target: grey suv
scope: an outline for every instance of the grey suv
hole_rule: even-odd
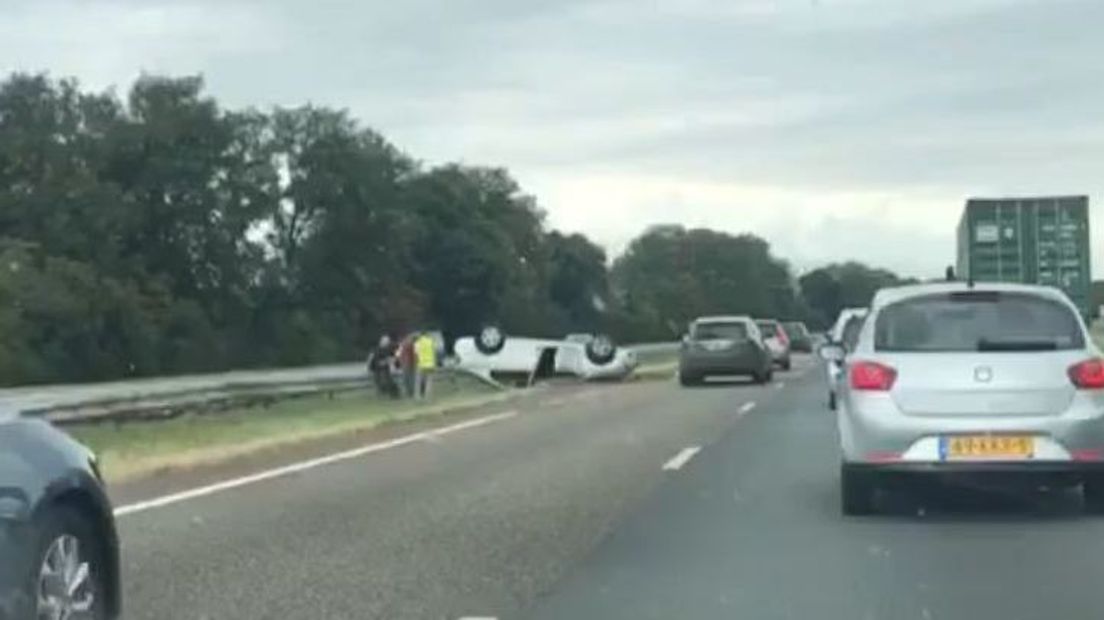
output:
[[[684,337],[680,353],[679,372],[680,381],[684,386],[700,384],[708,375],[742,375],[751,377],[757,383],[768,383],[773,375],[772,356],[755,322],[747,316],[715,316],[699,318],[691,324],[688,334]]]
[[[842,450],[841,493],[843,511],[849,515],[871,512],[875,491],[891,475],[936,474],[948,476],[967,473],[976,478],[999,474],[1050,485],[1082,485],[1086,509],[1104,512],[1104,364],[1078,312],[1065,295],[1056,289],[1029,285],[941,283],[885,289],[877,293],[854,348],[843,361],[843,374],[838,386],[838,423]],[[834,362],[844,358],[840,345],[823,347],[822,356]]]

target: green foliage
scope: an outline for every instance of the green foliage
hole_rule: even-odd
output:
[[[111,92],[85,92],[73,81],[17,73],[0,83],[0,384],[79,381],[359,359],[380,333],[436,326],[455,338],[495,321],[509,332],[554,337],[570,331],[607,331],[623,341],[672,338],[696,315],[720,312],[803,318],[861,301],[893,275],[843,264],[801,278],[804,297],[798,296],[788,268],[760,238],[672,226],[653,228],[634,241],[610,271],[604,250],[582,235],[547,231],[537,204],[504,169],[450,164],[427,169],[343,111],[311,106],[265,111],[224,109],[207,93],[200,77],[141,76],[123,99]]]
[[[803,275],[799,280],[800,290],[811,311],[811,322],[816,326],[822,328],[829,326],[836,318],[842,309],[850,307],[864,307],[869,305],[876,291],[883,287],[900,285],[911,281],[902,279],[888,270],[873,268],[857,262],[836,263],[813,270]]]
[[[683,332],[688,322],[701,315],[728,314],[786,318],[796,317],[798,304],[789,268],[786,263],[773,256],[766,241],[752,235],[734,236],[706,229],[686,229],[680,226],[669,225],[652,228],[632,242],[625,254],[615,262],[612,275],[621,303],[634,326],[627,336],[643,338],[671,338]]]

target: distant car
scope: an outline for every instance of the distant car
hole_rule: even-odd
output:
[[[701,384],[708,376],[729,375],[748,376],[758,383],[770,382],[773,374],[773,359],[754,320],[743,316],[714,316],[699,318],[693,322],[681,346],[679,364],[679,378],[682,385],[687,386]]]
[[[789,340],[791,351],[810,353],[814,350],[812,336],[803,322],[792,321],[790,322],[784,322],[782,326]]]
[[[827,334],[828,340],[826,344],[838,344],[842,346],[845,357],[853,348],[859,332],[868,313],[868,308],[848,308],[842,310],[834,326]],[[826,368],[829,389],[828,402],[828,408],[835,411],[837,399],[837,387],[842,371],[842,361],[828,361]]]
[[[840,494],[844,514],[865,514],[874,510],[874,492],[890,478],[903,481],[902,475],[970,476],[971,484],[981,483],[990,475],[1000,476],[1003,484],[1020,480],[1031,487],[1082,485],[1085,507],[1092,512],[1104,512],[1104,363],[1076,308],[1062,292],[1048,287],[1008,284],[939,283],[884,289],[876,294],[869,316],[844,364],[846,379],[839,384],[838,418],[842,457]],[[821,349],[823,357],[842,361],[844,349],[838,344]]]
[[[774,364],[784,370],[789,370],[791,366],[791,351],[789,339],[781,324],[777,321],[772,319],[757,319],[756,323],[767,347],[771,353]]]
[[[0,418],[0,618],[9,619],[85,619],[99,620],[117,618],[120,611],[119,551],[113,513],[90,451],[44,421],[22,417],[13,413],[1,413]]]
[[[488,377],[500,376],[535,377],[551,375],[572,375],[587,380],[610,379],[624,379],[639,365],[636,355],[631,349],[618,347],[608,336],[596,333],[581,339],[580,334],[574,334],[571,340],[544,339],[510,336],[496,326],[489,326],[482,329],[478,335],[459,338],[454,347],[458,367]]]

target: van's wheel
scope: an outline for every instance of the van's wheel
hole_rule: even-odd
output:
[[[607,335],[598,334],[589,340],[585,346],[585,352],[588,359],[591,363],[601,366],[610,363],[616,357],[617,347]]]
[[[26,591],[35,611],[31,617],[39,619],[72,619],[101,620],[106,618],[106,592],[103,578],[104,560],[98,537],[88,519],[79,512],[67,507],[49,509],[40,521],[39,536],[35,543],[33,559]]]
[[[840,470],[840,489],[842,514],[849,516],[858,516],[871,514],[874,509],[874,496],[876,488],[873,475],[869,472],[860,470],[846,464],[842,464]]]
[[[505,333],[497,326],[489,325],[482,328],[475,340],[475,345],[478,350],[485,355],[489,355],[497,353],[504,347],[506,339]]]

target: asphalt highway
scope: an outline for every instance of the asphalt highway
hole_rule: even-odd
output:
[[[133,512],[125,505],[118,520],[123,545],[126,618],[412,618],[511,617],[527,609],[564,577],[675,470],[662,468],[687,447],[710,444],[738,424],[748,403],[764,406],[784,391],[774,386],[729,385],[684,391],[671,381],[553,387],[542,399],[488,409],[491,423],[434,436],[215,493]],[[146,498],[127,497],[128,507]]]
[[[529,618],[533,619],[650,618],[991,619],[1092,618],[1104,611],[1104,520],[1082,516],[1077,492],[1053,491],[1026,494],[959,488],[899,489],[882,496],[879,516],[845,519],[838,509],[835,421],[825,407],[823,371],[806,358],[770,386],[726,383],[687,390],[670,381],[564,388],[537,400],[489,409],[470,424],[305,467],[282,475],[120,515],[127,618]]]

